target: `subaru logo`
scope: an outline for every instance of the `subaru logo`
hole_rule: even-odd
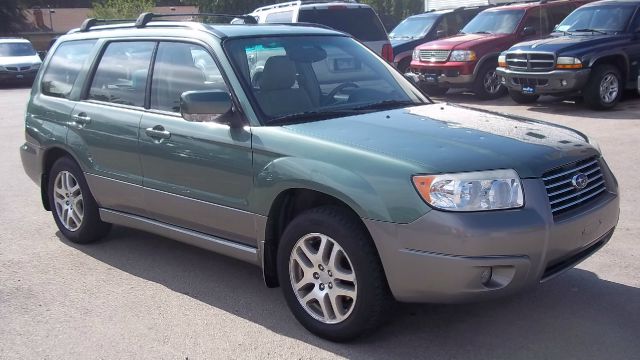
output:
[[[587,185],[589,181],[588,176],[582,173],[577,173],[571,180],[571,182],[573,186],[576,190],[580,190],[585,188]]]

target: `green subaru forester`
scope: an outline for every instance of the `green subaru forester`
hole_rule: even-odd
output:
[[[520,291],[563,273],[601,248],[611,238],[619,216],[618,184],[596,146],[578,131],[537,121],[472,110],[461,106],[433,103],[388,63],[347,35],[327,28],[299,25],[213,25],[181,21],[150,21],[155,15],[143,13],[137,22],[95,26],[93,19],[58,40],[38,73],[26,114],[26,143],[20,148],[25,171],[40,186],[44,208],[51,211],[61,233],[72,242],[88,243],[106,236],[112,223],[144,230],[217,252],[260,266],[268,287],[280,286],[295,317],[311,332],[335,341],[349,340],[379,326],[392,301],[453,303],[493,298]]]

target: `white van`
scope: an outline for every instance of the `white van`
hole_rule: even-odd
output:
[[[271,5],[258,8],[250,14],[256,18],[259,23],[313,23],[327,26],[349,34],[362,42],[389,62],[393,62],[393,51],[386,31],[378,15],[370,6],[352,1],[319,1],[295,1]]]

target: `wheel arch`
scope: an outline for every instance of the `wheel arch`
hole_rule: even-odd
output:
[[[279,287],[277,268],[277,254],[280,238],[287,226],[298,214],[311,209],[323,206],[334,206],[339,207],[349,212],[353,218],[358,221],[368,236],[372,237],[356,210],[345,201],[339,198],[321,191],[305,188],[289,188],[279,193],[273,202],[269,211],[265,229],[264,241],[261,247],[261,254],[263,275],[265,283],[268,287]],[[375,242],[371,240],[375,248]]]
[[[42,203],[45,210],[51,211],[51,204],[49,203],[48,190],[49,173],[54,163],[59,159],[65,157],[69,157],[78,164],[80,163],[70,150],[60,146],[52,146],[44,151],[42,159],[42,169],[40,185]]]
[[[493,53],[486,54],[482,57],[481,57],[474,68],[473,73],[473,81],[475,81],[481,68],[488,62],[493,60],[497,63],[500,52],[491,52]]]
[[[598,65],[605,64],[614,65],[621,73],[622,80],[623,84],[623,89],[628,80],[629,76],[630,63],[627,55],[621,52],[608,52],[592,58],[589,62],[589,68],[592,68]]]

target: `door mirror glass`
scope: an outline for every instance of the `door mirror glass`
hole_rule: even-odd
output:
[[[220,90],[204,90],[202,91],[188,91],[181,94],[180,101],[180,108],[182,116],[185,120],[197,122],[207,122],[214,121],[221,116],[231,111],[232,107],[232,102],[230,94],[226,91]]]
[[[536,29],[533,27],[528,27],[530,26],[523,28],[522,35],[525,36],[531,36],[536,34]]]

